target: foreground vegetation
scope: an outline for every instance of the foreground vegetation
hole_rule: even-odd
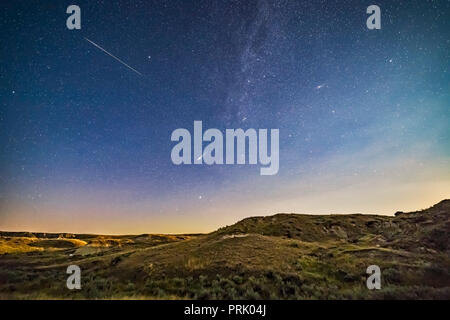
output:
[[[253,299],[450,299],[450,262],[448,233],[450,229],[450,200],[446,200],[426,210],[408,213],[397,213],[395,217],[368,215],[313,215],[279,214],[274,216],[249,218],[206,235],[177,235],[102,236],[62,234],[0,233],[0,298],[33,299]],[[82,289],[70,291],[66,287],[66,267],[71,264],[80,265],[82,272]],[[371,291],[366,288],[366,267],[374,264],[380,266],[382,273],[382,289]]]

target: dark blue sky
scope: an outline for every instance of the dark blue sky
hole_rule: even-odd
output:
[[[252,214],[267,214],[279,211],[327,212],[334,210],[371,210],[389,213],[397,208],[429,204],[449,194],[450,119],[449,74],[450,31],[448,1],[236,1],[54,1],[19,1],[3,3],[1,13],[0,128],[0,228],[92,232],[176,232],[204,231]],[[175,166],[171,161],[171,132],[179,127],[193,131],[193,120],[202,120],[204,128],[275,128],[280,129],[280,170],[277,176],[259,176],[259,166]],[[371,3],[381,6],[382,30],[368,30],[366,9]],[[67,30],[66,7],[76,3],[81,9],[81,30]],[[141,73],[137,74],[88,42],[85,36]]]

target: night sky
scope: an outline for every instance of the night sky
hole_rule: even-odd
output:
[[[273,214],[278,212],[319,213],[369,213],[392,214],[396,211],[421,209],[450,196],[450,1],[199,1],[41,1],[2,1],[0,15],[0,230],[94,233],[156,233],[207,232],[249,216]],[[173,165],[170,155],[175,143],[169,139],[173,130],[186,127],[192,134],[194,120],[202,120],[204,129],[280,129],[280,169],[276,176],[260,176],[259,165]],[[381,30],[368,30],[366,8],[373,3],[381,7]],[[81,30],[68,30],[66,9],[71,3],[81,7]],[[133,71],[89,42],[86,37],[137,71]]]

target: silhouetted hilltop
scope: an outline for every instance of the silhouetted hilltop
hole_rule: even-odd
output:
[[[407,213],[397,212],[395,216],[389,216],[354,214],[330,215],[313,215],[280,213],[273,216],[257,217],[252,217],[241,220],[235,224],[218,230],[216,234],[249,234],[249,233],[290,238],[311,242],[335,240],[340,240],[356,244],[360,238],[371,236],[376,237],[375,241],[396,247],[400,247],[416,245],[442,250],[448,250],[448,233],[450,229],[450,200],[444,200],[427,209]]]

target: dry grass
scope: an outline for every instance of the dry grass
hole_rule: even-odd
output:
[[[450,211],[450,200],[423,211],[389,217],[354,215],[332,216],[311,216],[287,214],[246,219],[236,224],[206,235],[159,235],[113,236],[0,233],[0,298],[63,299],[174,299],[361,299],[407,298],[450,299],[450,264],[448,231]],[[78,264],[82,270],[82,291],[69,291],[65,286],[66,275],[65,270],[69,264]],[[378,264],[382,271],[382,291],[368,291],[365,285],[367,265]]]

